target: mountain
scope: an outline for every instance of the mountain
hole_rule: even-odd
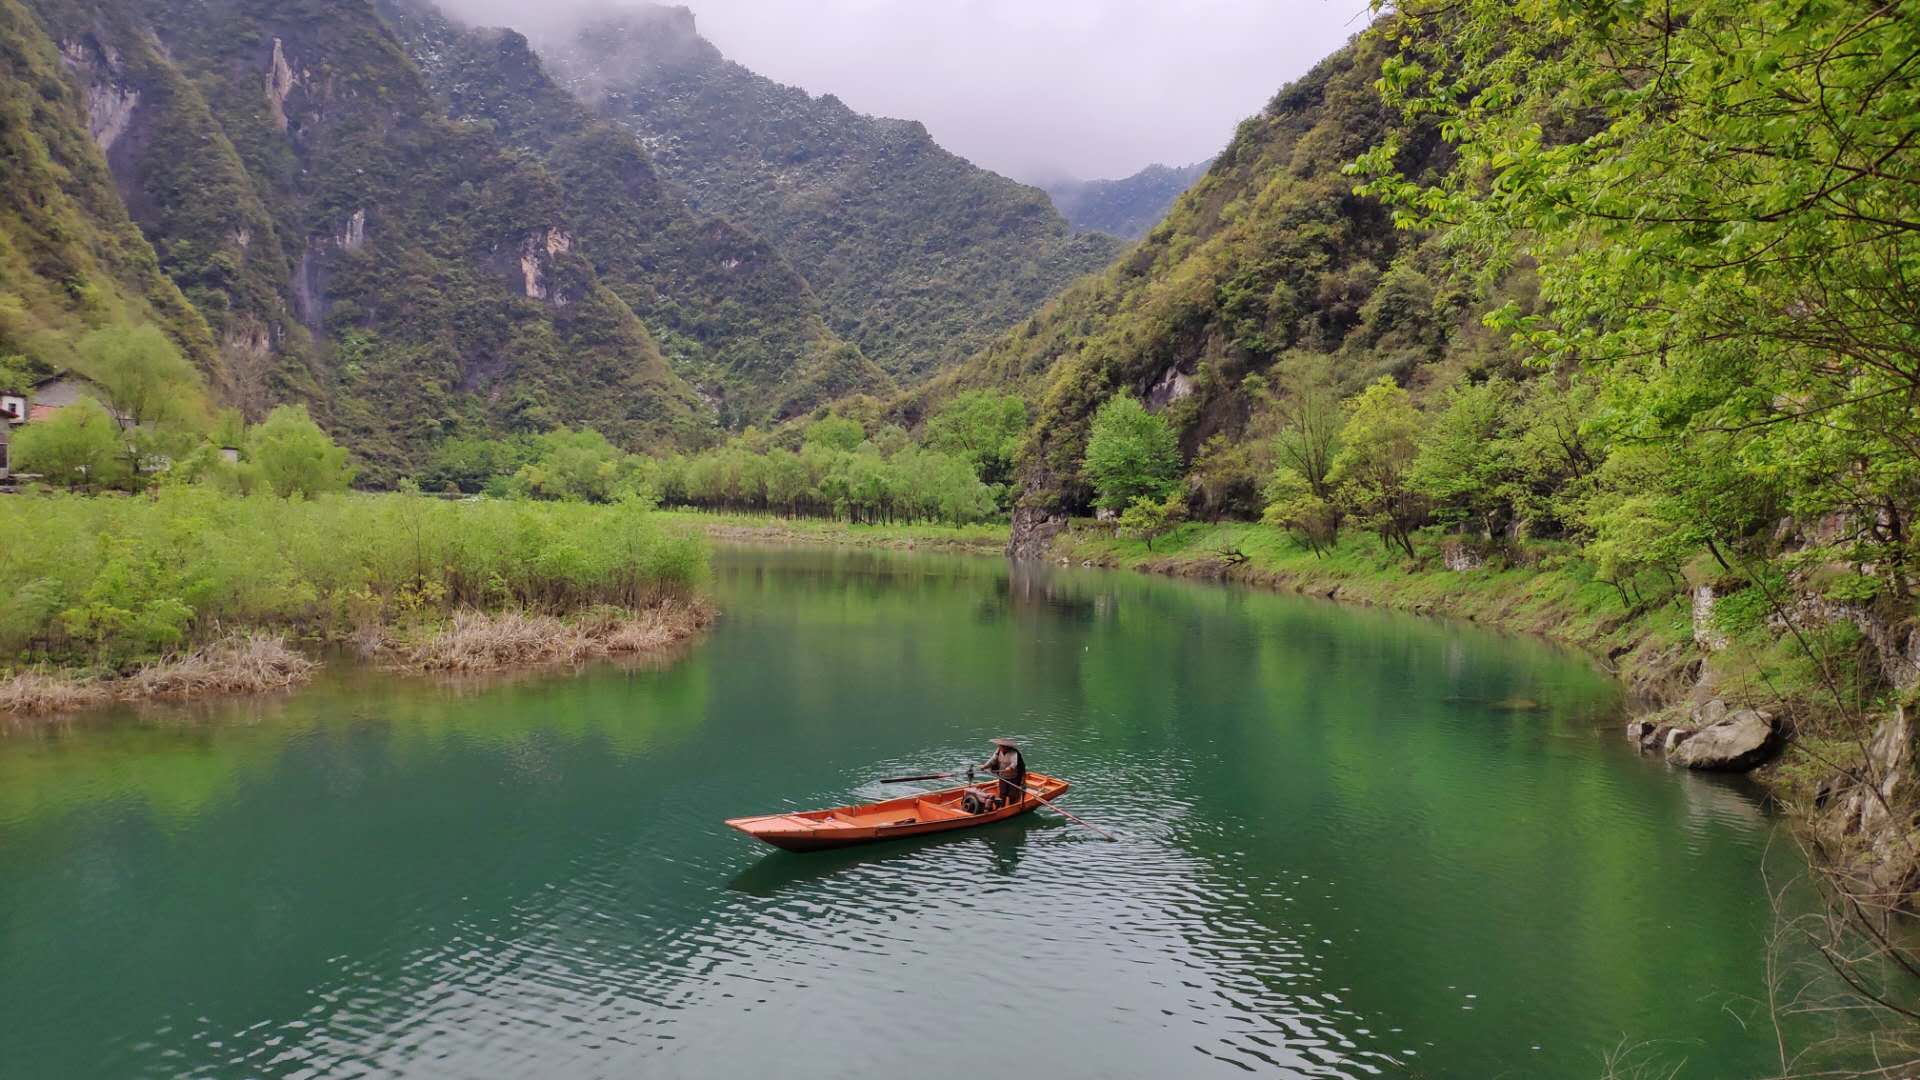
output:
[[[107,167],[119,202],[218,343],[215,355],[199,357],[222,399],[257,414],[270,401],[303,400],[359,453],[376,483],[406,472],[439,437],[462,430],[590,424],[629,444],[702,438],[713,426],[712,411],[668,365],[644,322],[601,278],[576,241],[579,214],[561,177],[484,126],[450,119],[390,27],[366,0],[105,0],[30,0],[35,19],[13,21],[38,52],[59,55],[64,92],[83,104],[89,139]],[[8,98],[50,90],[9,80]]]
[[[1210,159],[1180,168],[1153,164],[1128,177],[1114,180],[1062,180],[1044,186],[1055,206],[1076,228],[1129,239],[1140,239],[1163,218],[1176,199],[1207,171],[1214,159]]]
[[[726,217],[763,237],[805,277],[824,305],[828,325],[897,379],[912,381],[968,356],[1076,278],[1107,265],[1123,245],[1108,236],[1075,233],[1042,192],[983,170],[937,146],[920,123],[863,116],[830,95],[816,97],[762,77],[727,59],[698,33],[687,9],[646,6],[602,15],[571,36],[536,43],[562,83],[606,117],[639,137],[664,175],[683,186],[696,209]]]
[[[166,273],[121,202],[89,124],[109,138],[124,121],[120,98],[83,96],[68,80],[67,59],[18,0],[0,0],[0,172],[6,179],[0,186],[0,381],[28,381],[80,363],[75,347],[88,331],[104,321],[145,322],[161,326],[204,375],[224,384],[227,375],[208,324]]]
[[[1441,271],[1423,234],[1396,230],[1386,208],[1358,194],[1342,168],[1400,123],[1374,89],[1386,45],[1363,36],[1281,91],[1261,114],[1244,122],[1230,144],[1140,244],[1100,274],[1084,279],[980,353],[904,399],[902,417],[911,421],[951,393],[974,388],[1014,388],[1038,405],[1021,460],[1022,507],[1015,532],[1088,508],[1090,494],[1079,467],[1093,411],[1117,391],[1129,391],[1170,418],[1196,471],[1206,470],[1208,440],[1224,451],[1254,443],[1247,426],[1279,360],[1295,354],[1326,358],[1343,388],[1355,389],[1383,373],[1405,378],[1449,353],[1466,363],[1483,352],[1504,355],[1469,314],[1467,289]],[[1444,153],[1433,132],[1407,132],[1405,155],[1416,164]],[[1234,480],[1257,514],[1255,493],[1265,476],[1248,464]]]
[[[550,76],[523,36],[512,31],[461,26],[424,0],[380,0],[381,12],[394,27],[451,119],[487,127],[507,145],[540,161],[560,182],[568,201],[575,238],[603,282],[644,320],[662,343],[674,367],[717,407],[724,427],[733,428],[790,416],[842,395],[891,392],[893,381],[826,325],[820,302],[804,279],[765,241],[727,220],[694,212],[630,132],[597,117]]]

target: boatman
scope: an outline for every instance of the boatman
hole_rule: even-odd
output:
[[[1025,793],[1026,766],[1021,751],[1013,740],[1006,738],[995,738],[990,741],[996,748],[995,752],[980,767],[999,778],[999,795],[1002,805],[1011,805],[1019,800]]]

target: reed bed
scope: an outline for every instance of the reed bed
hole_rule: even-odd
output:
[[[119,701],[194,697],[208,694],[255,693],[286,689],[307,681],[317,663],[288,645],[280,635],[255,631],[236,634],[190,653],[140,666],[124,677],[103,678],[92,675],[41,670],[21,673],[0,681],[0,713],[25,717],[83,710]]]
[[[193,697],[211,693],[258,693],[289,688],[308,680],[317,663],[289,646],[280,635],[255,631],[236,635],[178,659],[145,666],[115,684],[116,695],[124,699]]]
[[[569,618],[607,605],[637,612],[693,596],[707,571],[706,541],[685,531],[662,527],[649,503],[636,499],[612,505],[487,500],[452,502],[405,494],[348,493],[305,500],[231,496],[201,487],[176,487],[135,499],[32,494],[8,497],[0,512],[0,666],[90,669],[115,675],[211,644],[240,628],[343,641],[366,635],[369,628],[443,621],[464,610],[519,610]]]
[[[491,613],[474,610],[456,611],[451,624],[414,644],[389,645],[402,667],[422,671],[467,673],[538,664],[575,663],[606,656],[651,652],[663,649],[695,635],[713,622],[715,614],[711,606],[696,600],[669,597],[640,610],[596,609],[575,619],[521,611]]]
[[[15,716],[41,715],[82,710],[107,704],[113,700],[113,693],[95,680],[79,679],[55,673],[30,671],[0,680],[0,714]]]

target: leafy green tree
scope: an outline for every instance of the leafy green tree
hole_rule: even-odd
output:
[[[25,355],[0,355],[0,392],[23,393],[35,380],[35,366]]]
[[[533,439],[533,460],[515,472],[512,490],[523,497],[603,503],[615,501],[624,491],[641,483],[638,464],[594,428],[572,429],[562,427]]]
[[[71,487],[122,487],[132,480],[127,436],[105,407],[91,398],[83,397],[75,403],[61,409],[48,418],[19,428],[13,436],[14,465],[18,472],[40,474],[51,482]]]
[[[1187,517],[1187,506],[1180,494],[1174,493],[1159,501],[1145,496],[1138,497],[1120,515],[1117,524],[1122,533],[1143,539],[1150,551],[1154,540],[1170,531]]]
[[[965,457],[981,481],[990,484],[1008,484],[1012,479],[1015,457],[1028,421],[1027,403],[1021,396],[978,390],[958,395],[939,409],[927,422],[926,441],[929,448]]]
[[[1305,480],[1314,496],[1324,502],[1332,499],[1331,469],[1344,419],[1327,357],[1311,354],[1296,354],[1281,362],[1278,383],[1280,395],[1275,404],[1280,427],[1273,446],[1275,460]]]
[[[1456,527],[1471,524],[1490,539],[1499,536],[1513,517],[1513,504],[1519,474],[1514,446],[1507,433],[1513,386],[1497,377],[1479,385],[1459,384],[1449,393],[1444,406],[1418,438],[1418,451],[1406,477],[1410,488],[1432,502],[1436,520]]]
[[[865,429],[858,421],[847,417],[834,415],[823,418],[808,425],[805,432],[805,443],[831,449],[853,451],[866,439]]]
[[[1528,258],[1538,263],[1542,307],[1531,313],[1504,307],[1493,319],[1537,356],[1583,360],[1600,376],[1603,411],[1622,442],[1679,444],[1716,435],[1717,464],[1743,472],[1749,485],[1781,491],[1786,511],[1806,519],[1839,511],[1869,522],[1857,554],[1908,596],[1915,506],[1920,504],[1920,319],[1920,145],[1913,118],[1920,109],[1920,22],[1908,6],[1635,0],[1598,7],[1573,0],[1552,0],[1518,9],[1490,0],[1405,5],[1379,29],[1398,51],[1383,67],[1380,88],[1421,131],[1439,129],[1457,156],[1449,172],[1413,179],[1398,172],[1407,137],[1389,138],[1355,165],[1404,226],[1448,228],[1450,247],[1489,278]],[[1680,474],[1676,487],[1709,486],[1693,503],[1718,503],[1744,485]],[[1764,533],[1743,539],[1764,554]]]
[[[1127,394],[1114,395],[1095,415],[1083,462],[1083,473],[1095,489],[1095,505],[1107,510],[1122,510],[1142,498],[1157,502],[1169,497],[1178,487],[1181,463],[1176,437],[1164,418],[1148,412],[1138,400]]]
[[[422,490],[433,491],[455,490],[471,494],[486,491],[498,478],[511,476],[538,456],[539,448],[533,439],[522,436],[509,439],[478,437],[454,437],[445,440],[436,447],[418,481]]]
[[[1211,520],[1225,516],[1250,517],[1258,514],[1261,508],[1260,489],[1263,473],[1270,464],[1269,447],[1260,441],[1232,438],[1220,432],[1208,439],[1195,456],[1188,477],[1188,488],[1198,499],[1197,510]]]
[[[1339,434],[1340,448],[1333,461],[1330,476],[1342,507],[1357,520],[1376,531],[1384,543],[1399,547],[1410,558],[1416,556],[1410,533],[1424,521],[1425,501],[1409,484],[1409,474],[1418,451],[1421,418],[1406,391],[1395,384],[1391,378],[1383,377],[1346,403],[1347,419]]]
[[[76,347],[86,373],[99,384],[115,411],[139,425],[190,422],[204,412],[204,390],[199,374],[160,329],[150,325],[116,325],[89,332]]]
[[[1337,508],[1327,500],[1315,494],[1310,483],[1293,468],[1281,464],[1275,470],[1264,492],[1267,502],[1263,516],[1264,522],[1287,530],[1318,556],[1325,554],[1337,541],[1340,518]]]
[[[1639,582],[1643,575],[1658,572],[1672,591],[1678,588],[1676,574],[1686,558],[1700,547],[1702,537],[1685,501],[1675,494],[1676,470],[1664,451],[1656,447],[1643,447],[1616,453],[1606,462],[1580,509],[1580,521],[1590,537],[1585,550],[1601,579],[1614,587],[1626,609],[1645,601]]]
[[[252,430],[249,437],[249,457],[272,492],[283,497],[301,496],[310,498],[323,493],[345,490],[353,478],[354,470],[348,460],[348,453],[313,422],[304,405],[283,405],[273,410],[263,422]]]

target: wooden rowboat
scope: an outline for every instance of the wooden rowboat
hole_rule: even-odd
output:
[[[972,827],[1005,820],[1034,809],[1042,802],[1033,792],[1049,801],[1064,793],[1071,786],[1067,781],[1030,772],[1025,776],[1029,793],[1016,802],[984,813],[969,814],[961,806],[968,785],[920,793],[886,801],[820,810],[729,819],[725,824],[750,836],[786,850],[813,851]],[[990,780],[975,787],[993,790],[998,782]]]

